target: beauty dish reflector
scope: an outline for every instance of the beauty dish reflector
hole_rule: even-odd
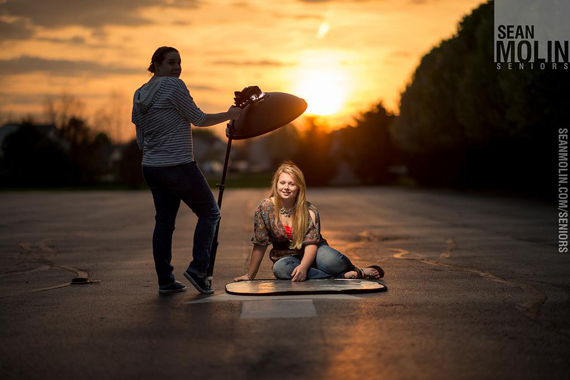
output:
[[[233,135],[233,140],[238,140],[251,138],[262,135],[277,129],[291,122],[303,114],[307,107],[305,100],[290,94],[277,92],[271,92],[267,93],[263,93],[249,104],[246,105],[240,118],[234,121],[233,126],[234,130]],[[225,133],[229,138],[229,129]]]

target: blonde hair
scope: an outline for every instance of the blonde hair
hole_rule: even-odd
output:
[[[280,175],[284,173],[290,175],[293,179],[298,188],[298,192],[292,214],[293,224],[293,244],[295,249],[301,249],[303,240],[309,224],[309,214],[308,205],[306,199],[306,185],[303,173],[292,161],[284,161],[275,172],[272,179],[271,196],[276,207],[276,211],[278,214],[283,206],[278,193],[278,182]]]

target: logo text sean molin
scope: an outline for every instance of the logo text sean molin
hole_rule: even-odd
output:
[[[534,25],[499,25],[497,29],[497,36],[495,49],[495,53],[497,69],[501,69],[501,65],[506,63],[510,70],[514,62],[520,69],[524,69],[527,64],[529,68],[533,69],[536,63],[542,69],[546,68],[547,64],[553,69],[562,68],[568,70],[569,54],[569,45],[568,41],[546,41],[546,45],[540,43],[535,39],[535,34]]]

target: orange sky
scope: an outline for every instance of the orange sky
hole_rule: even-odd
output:
[[[127,139],[134,135],[130,114],[132,92],[149,79],[147,69],[153,50],[162,45],[176,46],[182,57],[182,76],[196,102],[206,112],[224,112],[233,100],[233,92],[249,85],[258,85],[265,91],[287,92],[306,98],[311,112],[330,115],[322,117],[323,122],[336,127],[350,123],[353,117],[381,100],[389,109],[397,111],[399,97],[422,56],[441,40],[454,34],[459,20],[483,1],[479,0],[303,0],[266,1],[262,0],[211,1],[193,0],[16,0],[0,1],[0,123],[29,113],[41,117],[45,98],[50,95],[71,94],[85,102],[85,115],[92,125],[98,124],[115,138]],[[221,134],[225,126],[213,127]],[[112,124],[101,122],[106,117]]]

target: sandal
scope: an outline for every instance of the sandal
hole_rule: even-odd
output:
[[[383,278],[385,273],[381,267],[377,265],[372,265],[362,269],[354,267],[357,274],[357,278],[360,279],[379,279]],[[368,275],[364,272],[364,269],[369,269],[367,268],[375,269],[378,273],[378,276]]]

